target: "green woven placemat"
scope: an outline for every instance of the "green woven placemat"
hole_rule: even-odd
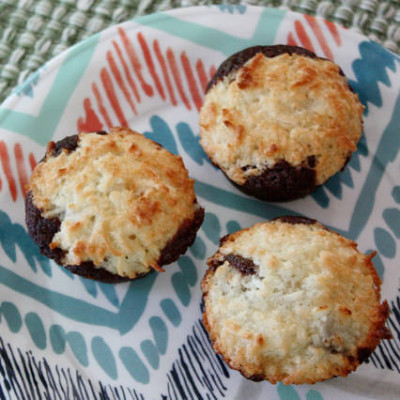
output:
[[[91,35],[112,25],[138,16],[179,7],[209,4],[248,4],[284,8],[313,15],[318,15],[364,34],[391,50],[400,54],[400,1],[358,0],[325,1],[309,0],[298,1],[294,0],[275,1],[271,0],[225,1],[163,0],[60,0],[56,1],[46,0],[0,0],[0,102],[4,100],[14,87],[23,81],[32,72],[39,68],[43,63],[72,45]]]

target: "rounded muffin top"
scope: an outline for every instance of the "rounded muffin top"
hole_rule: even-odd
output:
[[[63,265],[79,265],[86,261],[92,261],[95,266],[103,268],[112,273],[131,278],[147,272],[152,268],[159,269],[157,264],[162,251],[184,222],[193,218],[198,207],[194,190],[194,181],[190,179],[181,158],[172,154],[156,143],[139,133],[121,128],[112,128],[109,134],[81,133],[74,139],[68,138],[67,143],[74,143],[61,149],[55,149],[52,141],[48,147],[45,159],[35,167],[30,182],[30,190],[34,205],[41,210],[43,218],[58,218],[61,222],[60,229],[54,236],[49,248],[61,248],[64,252]]]
[[[217,73],[218,79],[211,81],[200,115],[200,128],[201,144],[213,162],[221,168],[231,180],[240,185],[244,184],[249,176],[259,175],[265,168],[273,168],[280,160],[284,160],[294,167],[307,166],[311,156],[316,175],[316,185],[320,185],[344,166],[349,157],[355,150],[362,133],[362,119],[363,107],[349,87],[348,82],[338,66],[333,62],[310,55],[304,50],[305,54],[284,53],[274,57],[267,57],[261,52],[256,53],[239,68],[225,68],[226,74]],[[228,67],[232,64],[228,58]]]
[[[380,280],[369,257],[357,251],[356,243],[343,237],[312,220],[300,218],[283,218],[266,223],[261,223],[223,238],[218,252],[208,260],[209,269],[202,283],[205,301],[204,321],[208,329],[216,351],[221,353],[230,366],[242,372],[246,377],[258,380],[266,379],[272,382],[282,381],[287,384],[294,383],[311,383],[337,376],[344,376],[355,369],[375,348],[381,339],[389,335],[384,323],[388,313],[387,303],[380,304]]]

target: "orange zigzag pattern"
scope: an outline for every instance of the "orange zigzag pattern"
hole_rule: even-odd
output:
[[[177,56],[170,46],[163,52],[158,40],[154,39],[151,46],[141,32],[137,33],[135,42],[129,38],[125,30],[119,26],[118,30],[119,40],[112,40],[113,49],[107,51],[106,56],[107,65],[100,70],[100,79],[92,83],[93,100],[88,97],[84,99],[83,104],[86,117],[80,117],[77,122],[78,131],[100,131],[104,125],[109,128],[114,125],[127,126],[127,119],[120,102],[118,92],[125,99],[134,115],[138,114],[137,105],[142,102],[144,97],[153,97],[157,95],[164,101],[168,101],[175,107],[181,101],[187,110],[200,109],[206,86],[209,80],[216,72],[215,66],[211,66],[207,72],[202,60],[198,58],[194,66],[184,50]],[[137,48],[140,48],[143,58],[139,57]],[[147,81],[144,75],[145,69],[148,73]]]
[[[13,150],[13,160],[10,156],[10,153],[6,143],[2,140],[0,140],[0,162],[4,176],[0,176],[0,191],[3,191],[3,179],[7,182],[9,191],[13,202],[17,201],[19,192],[24,198],[26,194],[26,189],[29,182],[27,166],[26,164],[28,163],[32,172],[36,164],[36,161],[33,153],[29,153],[28,158],[25,157],[20,143],[15,143]],[[18,183],[19,185],[19,191],[18,188]]]
[[[293,31],[289,32],[287,36],[287,45],[301,46],[311,51],[315,52],[315,47],[318,43],[324,55],[324,56],[333,61],[334,57],[331,47],[329,45],[328,38],[329,34],[339,48],[342,44],[342,40],[337,26],[331,22],[313,17],[305,14],[302,18],[294,21],[294,27]],[[307,26],[311,27],[312,37],[307,32]],[[327,28],[328,32],[324,29],[324,25]]]

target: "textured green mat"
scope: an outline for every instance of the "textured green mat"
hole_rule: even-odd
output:
[[[307,0],[299,1],[294,0],[274,1],[264,0],[232,1],[155,0],[60,0],[56,1],[46,0],[0,0],[0,103],[10,93],[12,89],[45,62],[72,45],[91,35],[112,25],[138,16],[179,7],[209,4],[248,4],[284,8],[313,15],[318,15],[364,34],[391,50],[400,54],[400,1],[356,0],[326,1]]]

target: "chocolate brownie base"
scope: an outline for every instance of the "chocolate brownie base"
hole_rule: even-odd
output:
[[[237,188],[247,194],[262,200],[271,201],[288,201],[304,197],[316,189],[315,171],[312,163],[306,161],[303,166],[295,167],[291,165],[285,160],[280,160],[271,168],[265,167],[261,174],[249,176],[243,185],[239,185],[228,178]],[[307,158],[311,159],[312,157]]]
[[[68,270],[72,273],[88,279],[99,281],[105,283],[120,283],[125,282],[131,279],[120,276],[116,274],[113,274],[104,269],[96,267],[92,262],[84,262],[80,265],[68,265],[64,266],[61,264],[59,264]],[[148,274],[143,274],[145,275],[135,277],[134,279],[137,279]]]
[[[204,209],[199,206],[192,220],[185,220],[181,225],[174,237],[170,240],[162,251],[158,263],[160,266],[169,264],[177,260],[181,254],[185,253],[186,249],[192,245],[196,237],[196,233],[202,224],[204,219]]]

